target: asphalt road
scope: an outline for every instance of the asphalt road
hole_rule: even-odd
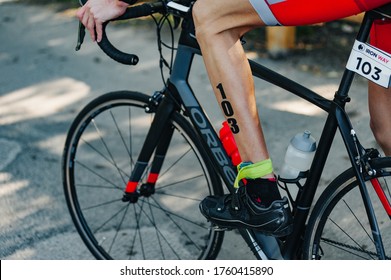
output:
[[[67,130],[76,114],[86,103],[101,94],[113,90],[130,89],[151,93],[162,88],[155,39],[155,31],[146,27],[118,27],[110,31],[111,38],[120,44],[122,49],[132,51],[140,55],[140,64],[135,67],[121,66],[107,58],[88,38],[80,51],[75,53],[77,23],[72,11],[59,9],[55,6],[27,6],[10,1],[0,0],[0,259],[93,259],[75,231],[66,207],[61,182],[61,156]],[[305,102],[290,96],[286,93],[258,80],[256,84],[259,109],[270,151],[277,171],[281,165],[285,149],[291,136],[308,128],[318,140],[325,115],[319,110],[315,110]],[[258,58],[264,63],[330,97],[335,93],[338,81],[338,72],[332,70],[320,73],[305,71],[305,67],[286,61],[271,61],[265,58]],[[374,146],[374,141],[369,132],[365,84],[359,80],[354,87],[353,100],[350,105],[353,123],[364,145]],[[217,128],[222,119],[211,92],[201,59],[197,58],[194,63],[192,85],[204,105]],[[253,255],[235,232],[229,232],[219,259],[253,259]],[[341,141],[338,137],[328,162],[327,172],[321,182],[323,186],[332,180],[348,163],[346,155],[340,151]],[[326,58],[318,63],[327,62]]]

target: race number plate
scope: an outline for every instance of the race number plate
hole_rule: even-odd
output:
[[[368,44],[360,42],[356,40],[349,58],[346,68],[370,80],[383,87],[387,88],[390,86],[391,68],[391,55]]]

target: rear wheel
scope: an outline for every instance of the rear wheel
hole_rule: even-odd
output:
[[[304,247],[304,258],[309,259],[378,259],[375,243],[369,225],[368,219],[357,182],[351,168],[343,173],[332,182],[321,196],[315,206],[308,223]],[[391,175],[391,158],[379,158],[373,160],[371,166],[376,170],[377,178],[370,178],[369,176],[365,179],[368,192],[369,192],[379,227],[387,259],[391,259],[391,222],[389,214],[386,213],[387,206],[383,205],[375,191],[376,183],[382,190],[390,203]]]
[[[63,174],[64,190],[68,207],[79,234],[94,256],[99,259],[212,259],[216,257],[223,239],[223,233],[214,231],[204,217],[200,214],[198,206],[200,201],[208,195],[222,195],[221,181],[214,171],[202,146],[191,125],[178,112],[172,116],[171,123],[174,133],[157,182],[155,193],[148,197],[141,196],[136,203],[122,201],[125,186],[148,132],[154,113],[145,111],[150,97],[140,93],[124,91],[104,95],[89,103],[79,114],[69,130],[63,154]],[[148,175],[144,174],[144,183]]]

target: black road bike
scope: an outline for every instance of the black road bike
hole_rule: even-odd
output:
[[[159,29],[163,22],[172,22],[181,28],[168,79],[164,80],[163,88],[150,95],[128,90],[112,92],[101,96],[91,102],[79,113],[69,129],[64,149],[62,170],[65,196],[74,223],[81,237],[94,256],[99,259],[215,259],[221,247],[225,232],[206,221],[199,211],[199,203],[206,195],[223,195],[223,187],[232,192],[236,172],[204,110],[195,96],[188,81],[194,56],[201,55],[194,33],[194,27],[191,15],[191,3],[161,0],[155,3],[145,3],[129,7],[126,13],[116,20],[129,19],[152,15]],[[376,149],[362,147],[345,110],[345,105],[350,99],[348,94],[354,75],[358,73],[387,87],[391,76],[384,67],[366,56],[367,50],[387,55],[366,43],[373,20],[391,16],[391,4],[366,13],[356,38],[348,64],[333,100],[326,99],[309,89],[255,62],[250,60],[253,75],[288,91],[324,110],[327,116],[310,171],[300,175],[306,179],[302,187],[297,179],[298,193],[291,199],[294,231],[284,238],[276,238],[248,229],[237,229],[258,259],[391,259],[391,210],[389,184],[391,172],[391,158],[381,157]],[[341,135],[352,166],[332,180],[318,199],[314,199],[327,157],[338,129]],[[106,54],[118,62],[129,65],[136,65],[139,57],[118,50],[110,42],[105,34],[100,46]],[[79,48],[85,32],[81,26],[79,30]]]

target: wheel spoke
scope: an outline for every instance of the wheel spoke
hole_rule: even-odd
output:
[[[121,172],[121,170],[118,166],[103,136],[99,129],[97,124],[96,123],[95,119],[92,119],[91,123],[92,122],[98,135],[99,135],[101,141],[105,148],[111,159],[112,164],[114,165],[118,172],[118,173],[123,181],[124,184],[126,184],[126,180],[123,176]]]

